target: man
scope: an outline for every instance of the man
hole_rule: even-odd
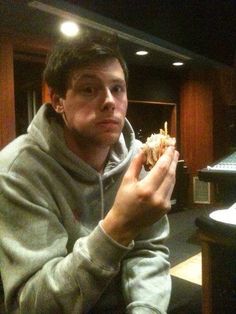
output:
[[[92,38],[86,36],[79,40],[64,42],[56,47],[49,58],[44,75],[50,89],[51,103],[41,107],[28,129],[28,134],[21,136],[2,150],[0,159],[1,169],[0,194],[0,246],[1,274],[4,287],[6,308],[9,312],[22,313],[70,313],[166,313],[170,295],[170,285],[168,250],[162,242],[168,234],[168,225],[166,214],[170,208],[170,199],[175,180],[175,171],[178,158],[178,154],[173,147],[169,148],[148,174],[143,168],[145,158],[140,148],[141,143],[135,140],[134,133],[129,123],[125,118],[127,107],[127,71],[126,66],[115,44],[98,37]]]

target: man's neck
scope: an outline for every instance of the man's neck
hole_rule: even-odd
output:
[[[109,153],[110,147],[106,146],[104,147],[100,145],[96,145],[93,143],[78,143],[78,141],[72,136],[71,135],[65,127],[64,131],[64,135],[66,144],[69,149],[76,155],[88,164],[98,172],[101,173],[103,172],[106,162]]]

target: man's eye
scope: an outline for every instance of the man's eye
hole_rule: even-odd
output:
[[[119,85],[115,85],[112,89],[113,92],[118,93],[124,92],[125,89],[124,86]]]
[[[84,86],[86,87],[82,87],[80,90],[81,92],[87,95],[91,95],[95,93],[95,88],[91,86]]]

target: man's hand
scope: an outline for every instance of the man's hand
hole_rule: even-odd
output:
[[[145,178],[139,181],[139,175],[145,160],[144,154],[141,152],[134,158],[124,177],[120,187],[117,193],[115,201],[111,209],[103,221],[102,226],[107,234],[120,244],[127,245],[145,228],[153,224],[166,214],[171,208],[170,200],[175,182],[175,175],[179,154],[173,147],[169,147],[166,151],[160,158],[152,169]]]

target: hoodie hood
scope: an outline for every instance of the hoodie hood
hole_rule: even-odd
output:
[[[40,148],[55,159],[65,168],[69,171],[91,180],[97,179],[99,173],[89,165],[68,149],[65,142],[62,125],[58,116],[50,104],[44,104],[39,110],[33,120],[28,129],[28,134]],[[108,161],[103,174],[103,177],[107,177],[123,170],[131,160],[134,153],[135,141],[136,143],[134,131],[126,118],[123,130],[118,141],[111,149]]]

